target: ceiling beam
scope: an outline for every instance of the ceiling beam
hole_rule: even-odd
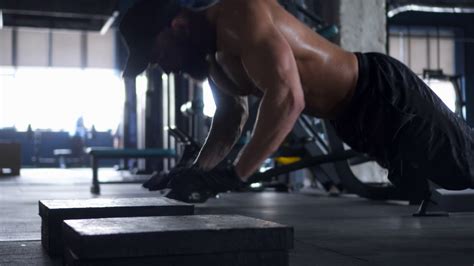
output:
[[[4,14],[9,15],[35,16],[40,17],[62,18],[83,19],[107,19],[111,16],[109,15],[86,14],[80,13],[71,13],[59,12],[49,11],[27,10],[22,10],[4,9]]]
[[[13,15],[4,15],[4,26],[8,27],[19,26],[23,27],[46,28],[63,29],[80,30],[99,31],[102,27],[105,21],[101,20],[90,19],[64,18],[53,18],[33,16]]]
[[[0,9],[43,12],[54,13],[65,13],[67,14],[72,13],[79,14],[102,15],[110,16],[117,7],[118,0],[40,0],[42,1],[34,0],[2,0],[0,3]]]

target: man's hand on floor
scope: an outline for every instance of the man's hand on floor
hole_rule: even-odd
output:
[[[161,172],[157,172],[153,173],[149,180],[146,181],[142,186],[152,191],[162,190],[167,188],[170,181],[174,176],[184,171],[190,167],[180,166],[176,166],[176,167],[172,169],[169,173]]]
[[[164,172],[157,172],[153,173],[149,180],[146,181],[143,185],[143,187],[148,189],[152,191],[162,190],[167,188],[170,181],[174,176],[191,167],[192,167],[194,159],[199,152],[200,148],[197,144],[193,145],[193,144],[186,145],[181,158],[180,159],[178,164],[168,173]]]
[[[237,175],[233,166],[229,165],[225,167],[217,167],[209,171],[205,171],[196,167],[192,167],[179,172],[170,177],[170,180],[167,186],[171,190],[166,197],[186,202],[194,202],[192,203],[204,202],[209,198],[219,193],[240,189],[244,184]]]

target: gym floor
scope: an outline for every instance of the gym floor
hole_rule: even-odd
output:
[[[239,214],[273,221],[293,226],[295,230],[295,248],[290,253],[290,265],[405,265],[474,265],[474,214],[455,214],[448,217],[431,217],[415,218],[410,215],[417,210],[417,206],[408,206],[401,202],[375,202],[353,196],[336,197],[328,197],[322,193],[312,192],[294,194],[288,193],[262,192],[264,193],[228,193],[197,206],[196,213],[201,214]],[[60,261],[50,259],[42,250],[40,240],[40,230],[41,220],[38,214],[38,199],[57,199],[90,198],[89,188],[91,179],[91,169],[23,169],[21,177],[0,177],[0,265],[61,265]],[[141,197],[156,196],[160,194],[147,192],[137,184],[102,185],[102,197]],[[100,176],[102,180],[127,179],[127,176],[118,174],[112,169],[101,169]]]

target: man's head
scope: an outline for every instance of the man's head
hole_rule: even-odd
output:
[[[126,77],[134,77],[146,69],[149,64],[157,64],[167,73],[173,72],[178,73],[185,73],[196,79],[202,80],[207,77],[209,67],[207,62],[206,57],[211,47],[209,39],[209,27],[205,17],[202,13],[196,13],[183,8],[174,0],[142,0],[127,11],[120,25],[120,31],[126,42],[129,49],[129,58],[123,74]]]

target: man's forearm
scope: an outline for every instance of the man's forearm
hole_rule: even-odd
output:
[[[204,170],[211,170],[225,158],[231,150],[239,138],[242,132],[242,130],[247,118],[246,114],[241,116],[231,115],[230,116],[222,115],[217,112],[215,117],[214,117],[210,132],[195,162],[198,167]]]
[[[210,170],[214,168],[218,164],[226,157],[236,142],[236,139],[228,137],[224,138],[215,134],[210,134],[206,140],[196,160],[195,164],[200,168],[204,170]]]
[[[236,162],[236,171],[238,175],[244,181],[255,172],[270,155],[275,152],[292,129],[296,121],[304,108],[304,103],[297,100],[292,100],[291,97],[280,104],[276,104],[270,99],[264,99],[261,104],[259,112],[259,117],[256,123],[253,136],[251,140],[241,152],[239,157]]]

